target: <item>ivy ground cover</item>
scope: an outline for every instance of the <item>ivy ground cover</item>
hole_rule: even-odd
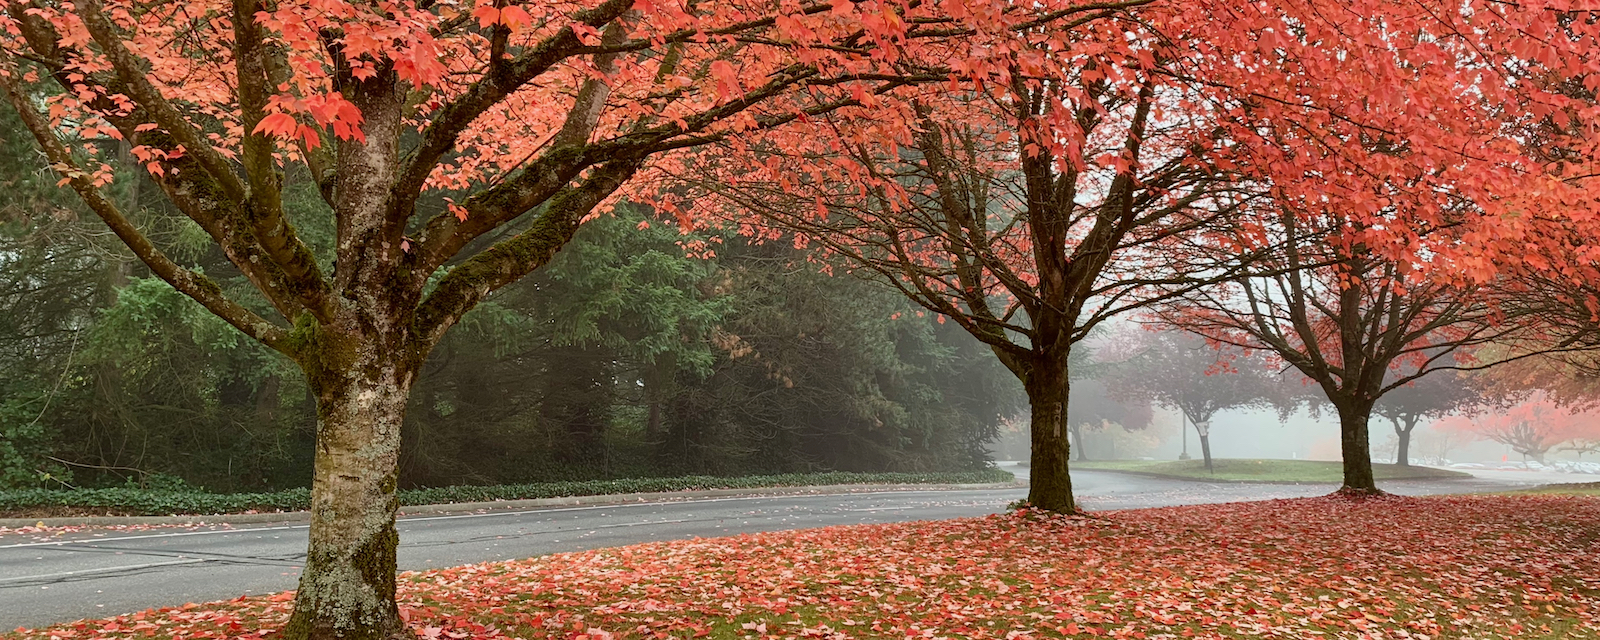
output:
[[[1101,513],[1091,517],[1044,516],[1025,512],[962,520],[840,527],[648,544],[401,575],[402,611],[421,638],[579,638],[584,640],[694,638],[773,640],[777,638],[1337,638],[1595,638],[1600,627],[1600,498],[1556,496],[1479,496],[1357,499],[1329,497]],[[286,619],[293,594],[181,607],[13,633],[12,638],[269,637]]]

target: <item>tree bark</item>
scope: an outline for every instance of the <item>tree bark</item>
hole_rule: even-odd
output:
[[[1076,444],[1076,461],[1088,461],[1087,452],[1087,447],[1085,442],[1083,426],[1080,424],[1075,424],[1070,427],[1071,440],[1069,442],[1070,447],[1074,441]]]
[[[335,297],[296,316],[292,349],[317,400],[318,419],[307,558],[299,582],[293,613],[283,632],[284,640],[383,640],[415,637],[400,617],[395,597],[397,484],[403,422],[409,392],[431,345],[414,338],[414,314],[421,291],[401,284],[396,275],[407,254],[400,246],[405,217],[390,215],[406,94],[392,69],[346,85],[342,91],[362,112],[364,139],[338,144],[332,206],[337,214],[336,266],[330,290]]]
[[[662,430],[662,410],[660,398],[651,397],[648,401],[648,413],[645,432],[645,440],[648,442],[654,442],[658,437]],[[647,389],[647,394],[654,396],[657,392],[652,389]]]
[[[263,381],[257,394],[255,405],[256,419],[262,424],[270,424],[277,419],[280,402],[281,379],[276,375],[269,375]]]
[[[1404,467],[1409,467],[1409,451],[1412,433],[1418,421],[1418,417],[1412,417],[1405,420],[1405,424],[1402,428],[1400,420],[1393,421],[1398,441],[1395,466]]]
[[[1205,468],[1208,472],[1213,472],[1214,470],[1208,435],[1200,435],[1199,437]]]
[[[1068,467],[1071,450],[1066,425],[1067,402],[1069,391],[1065,359],[1061,363],[1039,362],[1030,370],[1025,386],[1028,395],[1031,412],[1030,490],[1028,500],[1033,507],[1059,513],[1076,513]]]
[[[1370,452],[1369,422],[1373,402],[1347,401],[1335,404],[1340,416],[1341,446],[1344,481],[1340,492],[1377,493]]]
[[[659,355],[653,362],[645,364],[642,371],[643,397],[648,408],[648,414],[645,433],[647,441],[654,443],[663,435],[663,405],[668,395],[668,389],[674,378],[676,370],[676,355],[672,351]]]
[[[302,364],[318,403],[318,435],[314,469],[308,555],[299,582],[293,614],[281,637],[287,640],[382,640],[414,637],[400,617],[395,597],[397,480],[403,418],[416,367],[409,350],[385,341],[312,329],[314,345]]]

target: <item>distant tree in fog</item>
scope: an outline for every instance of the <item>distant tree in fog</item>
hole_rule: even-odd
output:
[[[1140,331],[1126,335],[1116,349],[1124,357],[1105,378],[1107,386],[1116,398],[1140,398],[1181,411],[1197,432],[1206,469],[1213,468],[1210,445],[1211,421],[1218,412],[1230,409],[1274,408],[1283,416],[1293,411],[1305,397],[1300,385],[1288,384],[1283,374],[1263,356],[1227,347],[1220,348],[1193,334],[1179,331]]]
[[[1479,438],[1505,444],[1525,459],[1543,462],[1546,454],[1555,447],[1569,442],[1600,439],[1600,417],[1595,410],[1557,403],[1551,394],[1541,389],[1481,402],[1462,414],[1441,419],[1434,427],[1469,433]]]
[[[1150,400],[1142,397],[1127,397],[1110,392],[1105,379],[1095,378],[1074,381],[1070,389],[1068,416],[1070,435],[1074,442],[1078,461],[1090,459],[1085,437],[1086,433],[1106,430],[1114,424],[1128,431],[1142,430],[1149,426],[1153,411]]]
[[[1399,466],[1409,466],[1411,441],[1415,427],[1419,424],[1442,418],[1463,406],[1477,401],[1480,397],[1475,387],[1452,372],[1437,372],[1396,388],[1382,396],[1373,408],[1373,414],[1389,419],[1398,440],[1394,463]]]

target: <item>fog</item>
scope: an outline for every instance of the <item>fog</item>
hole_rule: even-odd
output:
[[[1335,413],[1324,408],[1319,415],[1303,407],[1283,421],[1274,410],[1249,409],[1220,411],[1212,420],[1210,439],[1214,458],[1339,460],[1339,425]],[[1149,425],[1142,429],[1127,430],[1116,424],[1085,432],[1084,444],[1090,460],[1133,459],[1177,460],[1184,450],[1186,430],[1188,455],[1200,458],[1199,442],[1192,425],[1187,425],[1177,410],[1157,406],[1153,411]],[[1520,462],[1521,458],[1509,446],[1459,433],[1435,429],[1425,423],[1415,429],[1411,450],[1412,464],[1426,464]],[[1393,463],[1397,440],[1393,428],[1387,419],[1375,416],[1370,426],[1371,448],[1374,463]],[[996,460],[1023,460],[1027,454],[1026,421],[1025,416],[1015,422],[1023,429],[1004,432],[993,448]],[[1582,459],[1569,452],[1551,451],[1546,460],[1577,460]],[[1074,460],[1079,455],[1074,442]]]

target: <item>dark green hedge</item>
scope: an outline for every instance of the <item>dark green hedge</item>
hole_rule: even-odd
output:
[[[992,469],[975,472],[943,473],[866,473],[838,472],[738,477],[701,476],[562,482],[517,485],[457,486],[399,491],[400,503],[405,506],[485,501],[585,496],[630,493],[749,488],[813,486],[847,484],[975,484],[1013,481],[1014,476],[1005,470]],[[113,488],[107,489],[53,490],[34,489],[0,491],[0,512],[22,512],[60,508],[98,510],[126,515],[218,514],[254,511],[291,511],[308,509],[311,493],[305,488],[269,493],[218,494]]]

